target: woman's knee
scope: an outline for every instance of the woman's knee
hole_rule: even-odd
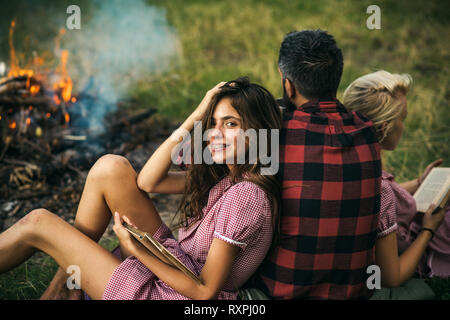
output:
[[[124,178],[128,176],[136,176],[136,173],[127,158],[119,155],[110,154],[106,154],[98,159],[90,171],[89,174],[91,177],[94,176],[108,182],[112,178]]]
[[[36,226],[44,220],[49,218],[53,218],[55,215],[46,209],[42,208],[38,208],[31,211],[20,220],[19,219],[19,223],[34,226]]]
[[[59,218],[54,214],[47,210],[42,208],[38,208],[33,210],[19,220],[17,224],[21,231],[22,231],[30,236],[24,238],[35,238],[41,231],[45,232],[47,228],[46,227],[50,221],[50,220]]]

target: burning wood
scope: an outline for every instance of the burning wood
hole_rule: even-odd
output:
[[[21,67],[15,51],[13,37],[16,24],[14,20],[11,23],[9,32],[10,62],[8,74],[6,78],[0,78],[0,130],[3,137],[12,136],[15,138],[20,135],[34,136],[41,137],[44,126],[48,131],[51,128],[64,125],[70,122],[70,116],[66,108],[75,101],[72,96],[72,80],[69,75],[66,68],[69,54],[66,49],[61,52],[60,62],[55,71],[47,74],[41,72],[43,61],[36,55],[31,62],[24,68]],[[65,32],[60,32],[56,42],[59,50],[59,41]],[[50,118],[56,117],[57,121],[50,121]],[[38,112],[33,112],[37,108],[42,109]]]
[[[161,134],[161,130],[165,130],[163,136],[168,135],[172,128],[148,128],[144,122],[155,113],[157,109],[147,109],[131,115],[123,110],[129,106],[114,105],[114,109],[121,107],[121,111],[109,116],[110,120],[105,122],[101,130],[88,126],[75,126],[78,120],[91,117],[90,108],[86,108],[86,112],[79,112],[86,106],[106,105],[108,102],[91,91],[91,84],[73,96],[73,82],[67,71],[67,65],[69,61],[69,52],[62,50],[59,65],[52,70],[43,72],[34,62],[22,68],[16,55],[12,40],[15,23],[13,20],[10,30],[10,65],[0,63],[2,69],[0,75],[7,72],[6,76],[0,79],[0,196],[0,202],[7,205],[0,205],[0,219],[5,206],[8,217],[24,214],[37,207],[51,208],[55,203],[66,206],[64,212],[70,212],[77,205],[88,170],[103,153],[126,153],[144,147],[149,152]],[[149,154],[139,156],[139,162],[145,161]],[[59,38],[64,35],[60,32],[57,43],[59,47]]]

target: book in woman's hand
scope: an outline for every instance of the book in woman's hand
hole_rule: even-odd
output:
[[[153,254],[163,262],[176,268],[177,268],[184,273],[193,280],[198,283],[202,283],[199,277],[194,273],[184,264],[152,236],[146,232],[140,230],[124,222],[123,225],[134,237],[136,239]]]
[[[425,212],[429,208],[431,204],[435,204],[436,206],[442,208],[446,207],[449,202],[450,198],[450,168],[439,167],[437,168],[433,168],[422,183],[414,195],[418,212]]]

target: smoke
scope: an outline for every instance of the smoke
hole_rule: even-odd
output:
[[[74,82],[74,94],[81,93],[79,102],[71,107],[71,112],[79,112],[85,117],[75,117],[75,121],[72,125],[101,131],[103,127],[103,118],[108,113],[114,111],[117,101],[124,97],[139,79],[163,72],[173,64],[177,62],[178,53],[180,49],[175,30],[167,22],[165,9],[147,5],[143,0],[127,1],[111,0],[109,1],[95,1],[93,6],[86,15],[81,6],[82,21],[80,30],[67,30],[61,44],[61,49],[69,49],[68,71]]]

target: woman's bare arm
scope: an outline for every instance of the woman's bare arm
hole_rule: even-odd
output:
[[[216,299],[224,283],[228,277],[233,263],[238,252],[239,248],[224,241],[215,238],[212,242],[205,265],[201,272],[200,277],[202,284],[197,283],[175,267],[169,266],[157,258],[142,247],[134,255],[150,270],[160,279],[176,291],[185,296],[197,300],[203,300]]]
[[[183,133],[183,128],[187,133],[192,129],[195,120],[199,118],[198,116],[193,114],[183,123],[179,129],[161,144],[148,160],[138,175],[137,180],[138,187],[145,192],[166,193],[180,194],[184,192],[185,186],[185,172],[168,171],[172,163],[172,151],[182,140],[182,136],[176,136],[176,132]]]
[[[412,277],[417,266],[431,238],[431,232],[421,232],[417,238],[405,252],[399,257],[397,243],[396,232],[393,232],[385,237],[378,239],[376,243],[376,261],[381,271],[381,282],[384,287],[396,287],[402,284]]]
[[[119,239],[121,246],[137,258],[160,279],[179,293],[190,298],[203,300],[216,298],[228,276],[234,261],[240,249],[236,246],[216,238],[212,241],[205,264],[200,275],[201,284],[197,283],[178,269],[165,263],[158,258],[146,248],[133,238],[123,225],[123,220],[129,224],[133,225],[131,221],[125,216],[121,216],[116,212],[114,216],[114,224],[113,229]]]
[[[432,237],[432,233],[427,230],[423,230],[409,247],[399,257],[397,244],[396,231],[376,241],[376,262],[381,270],[381,281],[383,286],[390,287],[395,287],[402,284],[412,277],[420,260]],[[445,216],[445,209],[440,208],[434,213],[435,206],[433,204],[424,215],[422,225],[423,228],[431,229],[434,232],[441,224]]]

